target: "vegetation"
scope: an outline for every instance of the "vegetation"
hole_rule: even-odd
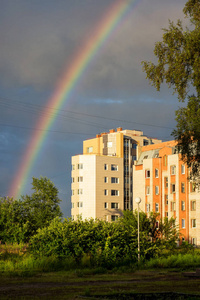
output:
[[[200,132],[199,128],[200,122],[200,42],[200,4],[199,0],[188,0],[183,10],[186,18],[189,18],[190,22],[189,28],[183,28],[182,22],[179,19],[176,24],[169,22],[169,29],[164,29],[163,39],[161,42],[157,42],[155,45],[154,53],[158,60],[157,64],[150,62],[142,61],[143,69],[146,73],[149,80],[154,87],[159,91],[161,84],[165,81],[169,88],[173,87],[175,93],[177,93],[180,101],[184,101],[187,99],[187,106],[176,111],[177,128],[172,132],[178,143],[178,149],[182,155],[182,159],[192,168],[192,173],[193,177],[199,174],[200,153],[199,154],[200,144]]]
[[[59,205],[61,201],[58,197],[58,190],[50,180],[42,177],[39,179],[33,177],[32,188],[34,191],[32,195],[30,196],[27,195],[18,200],[14,200],[13,198],[0,198],[0,241],[3,243],[23,243],[29,241],[30,237],[36,233],[38,229],[47,226],[56,216],[61,217],[62,215]]]

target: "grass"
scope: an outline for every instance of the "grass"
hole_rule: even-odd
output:
[[[183,254],[178,253],[143,262],[139,265],[127,265],[115,267],[111,270],[101,267],[91,267],[87,259],[83,259],[82,263],[78,267],[72,258],[67,258],[60,260],[54,257],[47,257],[35,258],[24,250],[23,244],[17,248],[6,245],[0,248],[0,291],[1,299],[72,299],[77,299],[77,297],[83,297],[87,299],[145,299],[172,299],[200,299],[200,293],[199,289],[200,283],[200,278],[183,277],[182,270],[194,270],[200,266],[200,253],[198,250]],[[183,295],[172,293],[183,293]],[[194,294],[198,295],[193,297]]]

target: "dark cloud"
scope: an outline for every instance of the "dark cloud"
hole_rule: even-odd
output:
[[[98,133],[120,126],[126,128],[143,130],[145,134],[165,140],[170,138],[171,128],[175,127],[174,111],[178,106],[177,98],[164,86],[158,94],[149,84],[142,71],[141,60],[153,60],[153,50],[155,42],[162,38],[162,27],[168,27],[168,18],[175,21],[179,18],[183,19],[182,10],[186,0],[141,0],[127,17],[114,32],[95,56],[76,87],[66,105],[59,114],[53,127],[39,156],[30,175],[26,180],[24,192],[30,193],[31,176],[47,175],[59,188],[61,197],[64,201],[62,205],[65,215],[70,215],[70,164],[71,156],[82,152],[82,140],[94,136]],[[16,0],[0,0],[0,38],[1,42],[0,61],[0,154],[1,169],[0,182],[0,195],[5,195],[9,189],[11,182],[16,175],[19,164],[23,159],[23,155],[33,133],[38,127],[38,119],[43,113],[42,111],[54,89],[57,81],[83,47],[86,41],[92,36],[95,27],[105,14],[108,9],[117,0],[42,0]]]

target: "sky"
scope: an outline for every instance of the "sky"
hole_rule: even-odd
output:
[[[166,141],[173,139],[171,133],[175,127],[175,110],[181,105],[172,90],[163,85],[159,93],[149,83],[140,63],[144,60],[156,62],[153,52],[155,43],[162,40],[163,28],[167,28],[170,20],[175,22],[180,18],[184,21],[183,8],[187,0],[139,0],[132,9],[118,25],[95,55],[59,111],[52,110],[47,113],[53,116],[58,113],[51,128],[47,129],[45,142],[41,146],[32,168],[22,184],[23,195],[32,193],[31,187],[32,177],[47,176],[59,190],[59,197],[62,201],[61,208],[65,217],[70,217],[71,199],[71,156],[82,153],[82,141],[94,137],[99,133],[108,131],[114,128],[133,129],[142,130],[145,135]],[[103,19],[110,8],[117,0],[0,0],[0,160],[0,196],[10,196],[11,185],[18,175],[27,148],[35,132],[43,129],[38,127],[38,123],[49,100],[55,92],[58,82],[69,67],[76,54],[82,50],[86,42],[94,33],[94,29]],[[125,3],[131,0],[120,0]]]

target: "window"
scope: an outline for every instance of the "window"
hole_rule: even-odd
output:
[[[184,193],[185,193],[185,183],[182,182],[181,185],[181,192]]]
[[[111,221],[117,221],[118,220],[118,216],[116,215],[111,215]]]
[[[81,176],[79,177],[78,177],[77,181],[79,182],[83,182],[83,177]]]
[[[104,191],[104,195],[107,196],[108,194],[108,190],[106,188]]]
[[[191,211],[196,211],[196,200],[192,200],[191,203]]]
[[[112,142],[107,142],[107,147],[110,148],[112,147]]]
[[[77,194],[78,192],[78,196],[79,195],[83,194],[83,189],[78,189]]]
[[[167,156],[165,154],[163,157],[163,165],[166,166],[167,166]]]
[[[111,190],[111,196],[119,196],[119,191],[117,190]]]
[[[79,207],[79,202],[77,202],[77,207]]]
[[[83,206],[83,202],[79,202],[79,207],[82,208]]]
[[[192,182],[190,184],[190,192],[195,192],[196,190],[196,184]]]
[[[155,194],[158,195],[159,193],[159,186],[155,186]]]
[[[108,164],[104,164],[104,170],[108,170]]]
[[[165,194],[165,205],[168,205],[168,194]]]
[[[157,203],[155,203],[155,212],[159,212],[159,204]]]
[[[149,195],[150,193],[150,186],[146,186],[146,195]]]
[[[72,170],[75,170],[75,165],[73,164],[72,166]]]
[[[146,178],[150,178],[150,170],[145,170],[145,176]]]
[[[145,145],[149,145],[149,141],[144,139],[143,142],[144,147]]]
[[[72,177],[72,183],[76,182],[75,181],[74,177]]]
[[[196,245],[197,243],[197,238],[191,238],[191,241],[192,245]]]
[[[196,219],[193,219],[191,220],[192,228],[196,228]]]
[[[182,219],[182,223],[180,224],[182,224],[182,228],[185,228],[185,219]]]
[[[74,190],[72,190],[72,197],[74,194]]]
[[[164,177],[164,182],[165,188],[168,188],[168,177]]]
[[[171,175],[175,175],[176,173],[176,166],[174,165],[172,166],[171,167]]]
[[[137,149],[137,144],[132,144],[133,149]]]
[[[146,155],[142,158],[145,159],[149,158],[148,157],[148,155]]]
[[[89,147],[87,147],[87,153],[92,153],[93,151],[93,147],[91,146]]]
[[[118,171],[118,165],[114,164],[111,164],[111,171]]]
[[[111,208],[114,209],[118,209],[119,208],[119,204],[117,203],[111,203]]]
[[[160,228],[159,227],[159,221],[156,221],[156,229]]]
[[[185,211],[185,201],[181,201],[181,210],[184,211]]]
[[[74,215],[72,215],[71,218],[72,222],[74,219]]]
[[[155,178],[158,178],[159,176],[159,170],[157,169],[155,169]]]
[[[185,165],[182,164],[181,167],[181,174],[185,174]]]
[[[175,193],[175,184],[171,184],[171,193]]]
[[[79,169],[83,169],[83,164],[78,164],[77,167]]]
[[[108,203],[106,202],[104,202],[104,208],[107,209],[108,209]]]
[[[72,208],[74,208],[74,203],[72,203]]]
[[[132,157],[132,161],[135,161],[136,159],[136,155],[133,155]]]
[[[175,202],[171,202],[171,211],[175,211],[176,209],[176,203]]]
[[[104,182],[107,183],[108,183],[108,177],[104,177]]]
[[[119,178],[115,177],[111,177],[111,183],[119,183]]]
[[[150,212],[150,204],[146,204],[147,210],[147,212]]]

